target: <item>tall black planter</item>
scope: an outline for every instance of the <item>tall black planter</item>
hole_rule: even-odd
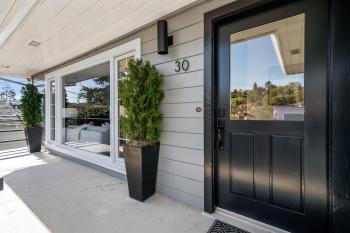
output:
[[[125,159],[126,168],[128,184],[129,192],[129,196],[132,198],[142,202],[153,195],[155,193],[157,172],[159,152],[160,143],[159,142],[154,145],[140,146],[124,145],[123,148]]]
[[[41,151],[42,135],[42,127],[34,127],[32,128],[26,128],[25,131],[27,141],[27,145],[29,146],[30,153],[40,152]]]

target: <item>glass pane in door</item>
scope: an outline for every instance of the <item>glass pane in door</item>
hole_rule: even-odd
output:
[[[293,121],[304,121],[304,58],[305,16],[302,14],[237,33],[231,34],[230,41],[230,120],[270,120]]]
[[[55,139],[55,80],[50,80],[49,83],[49,113],[49,130],[50,140],[54,141]]]
[[[118,118],[121,116],[125,116],[125,112],[122,101],[121,101],[119,97],[120,93],[120,87],[119,83],[128,78],[128,63],[129,61],[134,59],[134,56],[130,56],[122,59],[117,59],[116,63],[116,69],[117,73],[116,75],[118,82],[118,88],[117,103],[118,115],[117,113]],[[125,134],[122,130],[120,123],[118,125],[117,137],[118,153],[118,157],[123,157],[123,152],[122,145],[126,143],[127,140],[127,136]]]

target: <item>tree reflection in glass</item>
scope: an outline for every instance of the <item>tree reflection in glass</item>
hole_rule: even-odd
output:
[[[255,28],[233,34],[231,36],[230,78],[231,92],[230,97],[230,120],[279,120],[304,121],[304,14],[293,17]]]
[[[102,154],[108,156],[110,155],[110,86],[109,61],[65,76],[63,77],[64,105],[64,110],[63,114],[65,131],[65,144],[77,148],[94,153]]]

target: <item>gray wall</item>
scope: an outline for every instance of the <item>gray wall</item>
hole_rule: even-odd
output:
[[[179,13],[166,19],[168,22],[168,29],[169,35],[174,35],[174,44],[169,49],[169,55],[158,55],[156,51],[157,49],[157,32],[155,24],[131,34],[121,39],[112,42],[100,48],[90,52],[57,67],[58,68],[99,53],[135,38],[141,37],[142,58],[149,61],[153,64],[164,74],[165,78],[163,87],[165,94],[165,99],[161,105],[161,109],[164,119],[162,126],[161,142],[157,189],[157,192],[197,208],[203,209],[204,203],[204,166],[203,112],[196,112],[197,107],[203,108],[203,78],[204,26],[203,21],[205,12],[209,11],[231,2],[233,0],[215,0],[208,1]],[[186,72],[182,71],[178,73],[175,72],[176,66],[175,61],[184,59],[185,57],[190,63],[190,67]],[[43,74],[39,74],[35,78],[43,77]]]
[[[203,112],[196,112],[197,107],[203,108],[203,80],[204,26],[203,21],[205,12],[206,12],[233,1],[225,1],[224,0],[207,2],[167,19],[169,35],[173,35],[174,39],[174,45],[170,47],[168,55],[157,55],[156,26],[154,25],[140,33],[142,40],[142,59],[148,60],[158,68],[165,76],[164,88],[165,96],[161,108],[164,118],[162,126],[161,143],[157,191],[167,196],[198,208],[203,209],[204,201],[204,165]],[[189,71],[176,73],[175,71],[176,67],[175,61],[184,59],[186,58],[190,63]]]

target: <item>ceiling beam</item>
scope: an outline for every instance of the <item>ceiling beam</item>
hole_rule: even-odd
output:
[[[0,32],[0,48],[4,44],[19,25],[30,11],[37,1],[38,0],[22,0],[18,2],[19,6],[17,11],[16,11],[14,16],[10,20],[3,28]],[[10,10],[14,9],[11,6]]]
[[[0,77],[0,80],[12,83],[24,86],[27,84],[22,82],[21,82],[9,79],[2,77]]]

